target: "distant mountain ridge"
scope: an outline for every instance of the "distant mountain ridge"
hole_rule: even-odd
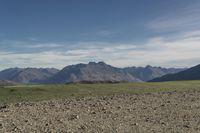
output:
[[[101,83],[108,82],[106,83],[127,82],[141,82],[148,81],[153,79],[170,73],[174,73],[179,72],[186,69],[172,68],[165,68],[148,66],[144,67],[134,67],[120,68],[114,67],[103,62],[90,62],[87,64],[79,64],[66,66],[66,67],[59,71],[58,69],[52,68],[12,68],[1,71],[0,72],[0,80],[7,80],[21,83],[32,84],[38,84],[42,83],[57,84],[62,83],[60,84],[69,83],[73,83],[77,82],[82,83]]]
[[[189,80],[200,80],[200,65],[199,65],[192,67],[186,70],[173,74],[168,74],[161,77],[157,78],[154,79],[149,81],[150,82],[155,82],[170,81],[174,81]]]
[[[184,68],[167,68],[157,67],[153,67],[149,65],[145,66],[147,67],[130,67],[124,68],[124,72],[125,71],[131,74],[132,75],[133,75],[143,81],[148,81],[158,77],[160,77],[167,74],[171,74],[179,72],[185,70]]]
[[[58,72],[60,70],[58,70],[54,68],[11,68],[9,69],[5,69],[7,70],[0,71],[0,80],[6,80],[22,83],[40,83],[49,78]]]

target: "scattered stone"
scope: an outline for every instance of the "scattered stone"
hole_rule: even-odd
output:
[[[87,127],[84,125],[82,125],[78,128],[81,130],[85,130]]]
[[[120,106],[118,106],[117,109],[122,109],[122,107]]]
[[[104,107],[103,106],[102,111],[105,111],[106,109],[106,107]]]
[[[188,128],[190,128],[190,126],[186,124],[184,125],[183,126],[183,127]]]
[[[166,104],[161,104],[161,107],[164,107],[165,105]]]
[[[96,112],[94,111],[92,111],[91,114],[96,114]]]
[[[134,123],[133,125],[138,126],[139,124],[138,123]]]
[[[70,115],[68,119],[71,120],[79,119],[79,117],[80,116],[76,115],[72,114],[74,115]]]
[[[8,105],[1,105],[0,108],[0,110],[8,108]]]

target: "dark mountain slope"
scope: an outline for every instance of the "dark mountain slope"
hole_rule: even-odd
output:
[[[200,80],[200,65],[198,65],[196,66],[191,68],[180,72],[175,74],[169,74],[159,78],[156,78],[152,80],[149,81],[151,82],[155,82],[168,81],[172,81],[187,80]]]

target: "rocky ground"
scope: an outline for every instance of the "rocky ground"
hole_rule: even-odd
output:
[[[84,132],[88,132],[123,133],[127,132],[146,133],[150,132],[154,133],[161,132],[165,133],[168,132],[200,132],[200,91],[190,91],[186,92],[169,92],[159,93],[137,94],[122,94],[118,95],[81,98],[75,98],[56,100],[28,103],[18,103],[7,105],[0,105],[0,132],[21,132],[25,133],[34,132],[42,132],[65,133],[75,132],[79,133]]]

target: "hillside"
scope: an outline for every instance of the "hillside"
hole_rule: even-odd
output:
[[[58,70],[53,68],[11,68],[9,69],[5,69],[7,70],[0,71],[0,80],[6,80],[22,83],[40,83],[40,82],[49,78],[58,72]]]
[[[173,81],[188,80],[200,80],[200,65],[196,65],[198,66],[195,66],[189,69],[179,72],[180,73],[170,74],[166,75],[159,78],[156,78],[152,80],[150,80],[150,82],[154,82],[169,81]]]

